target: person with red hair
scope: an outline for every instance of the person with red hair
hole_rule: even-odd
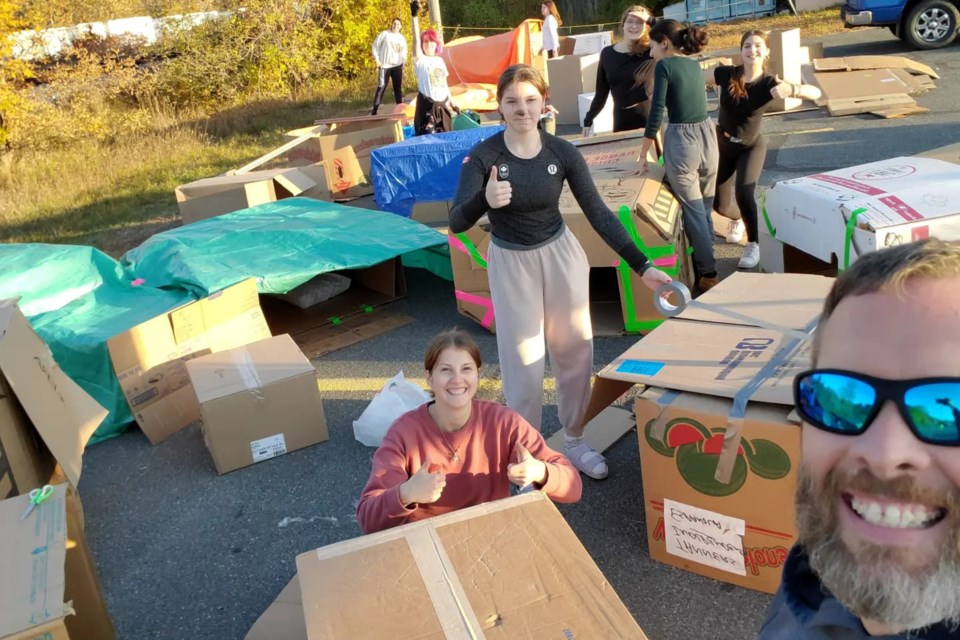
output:
[[[418,91],[414,121],[415,135],[421,135],[452,130],[452,121],[453,113],[460,113],[458,109],[453,105],[447,80],[448,72],[445,61],[440,57],[443,47],[440,35],[432,28],[419,33],[419,18],[413,17],[415,73],[417,78]]]

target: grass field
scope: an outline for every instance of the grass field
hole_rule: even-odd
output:
[[[91,245],[117,256],[157,232],[178,224],[174,188],[180,184],[237,168],[281,144],[284,131],[308,125],[316,118],[364,114],[373,91],[372,82],[341,88],[339,99],[333,101],[330,96],[310,96],[298,101],[253,102],[210,117],[193,120],[178,120],[160,113],[154,119],[156,128],[124,139],[102,142],[91,139],[53,150],[10,152],[0,156],[0,242],[47,242]],[[842,30],[836,8],[795,16],[781,16],[709,26],[711,50],[737,47],[741,33],[748,28],[772,29],[800,27],[806,40]]]

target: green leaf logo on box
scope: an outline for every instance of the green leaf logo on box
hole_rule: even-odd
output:
[[[667,423],[662,440],[652,437],[651,432],[655,419],[649,420],[643,432],[647,443],[657,454],[675,458],[679,473],[686,483],[699,492],[712,497],[724,497],[736,493],[746,481],[748,470],[763,479],[776,480],[785,477],[791,469],[791,461],[786,452],[774,442],[764,439],[742,439],[729,483],[721,483],[714,478],[719,457],[722,448],[725,429],[719,428],[709,429],[697,421],[689,418],[676,418]]]

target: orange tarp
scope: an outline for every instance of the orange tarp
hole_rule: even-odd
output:
[[[513,64],[522,63],[530,64],[540,47],[540,36],[543,21],[530,19],[523,22],[512,31],[488,37],[471,37],[455,39],[445,44],[441,56],[444,60],[449,72],[448,82],[452,88],[454,84],[482,83],[495,85],[503,71]],[[531,45],[531,37],[535,33],[536,51]],[[465,108],[455,99],[459,107]]]

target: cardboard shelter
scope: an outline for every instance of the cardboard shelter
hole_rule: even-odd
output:
[[[798,266],[786,248],[790,247],[817,260],[822,265],[844,269],[865,253],[927,237],[951,240],[960,238],[960,165],[940,159],[916,156],[895,158],[778,183],[765,193],[761,231],[761,264],[766,271],[798,270]]]
[[[307,638],[383,638],[410,639],[466,637],[537,639],[548,637],[646,639],[645,635],[551,501],[539,492],[531,492],[324,547],[298,556],[297,563]]]
[[[277,169],[251,172],[239,175],[229,175],[202,179],[177,187],[175,193],[183,225],[197,221],[289,197],[300,195],[329,201],[331,197],[323,162],[297,168]]]
[[[567,55],[547,60],[548,73],[552,79],[549,89],[550,103],[557,109],[556,124],[582,124],[579,111],[579,95],[595,92],[599,57],[598,53],[582,55]]]
[[[51,637],[75,640],[112,640],[115,634],[101,589],[94,561],[84,537],[83,509],[76,488],[81,474],[83,448],[108,413],[60,370],[43,340],[36,334],[14,300],[0,300],[0,499],[13,504],[0,512],[1,554],[10,552],[8,542],[39,533],[30,529],[34,521],[18,521],[26,505],[24,494],[45,484],[70,485],[58,487],[57,499],[45,511],[58,513],[54,529],[47,529],[57,540],[64,539],[65,556],[56,546],[56,560],[48,565],[54,573],[41,588],[56,587],[49,601],[72,601],[74,613],[63,619],[60,610],[52,608],[43,632],[51,632]],[[30,575],[14,571],[0,576],[0,634],[24,631],[2,627],[21,623],[23,587],[29,584]],[[31,631],[13,638],[32,640],[36,635]],[[14,603],[14,613],[5,609],[6,603]],[[9,567],[4,558],[0,566]]]
[[[663,170],[651,162],[649,172],[643,176],[629,175],[636,170],[643,135],[635,132],[584,139],[576,142],[587,163],[602,199],[618,216],[638,247],[658,266],[689,286],[693,284],[693,268],[686,237],[681,229],[679,204],[662,182]],[[621,333],[644,333],[659,325],[663,318],[655,309],[649,291],[640,278],[611,250],[590,225],[566,185],[559,204],[564,221],[583,247],[591,267],[591,315],[595,335],[617,335]],[[495,331],[495,314],[490,296],[486,260],[490,237],[482,224],[466,232],[448,236],[458,310],[491,331]]]
[[[809,345],[772,330],[753,326],[701,309],[691,308],[664,323],[603,369],[596,378],[587,421],[636,384],[649,386],[635,401],[648,545],[653,559],[702,575],[773,594],[780,582],[783,561],[795,540],[793,502],[800,451],[800,427],[792,411],[792,381],[795,374],[809,367]],[[797,274],[762,274],[738,272],[698,299],[771,323],[806,332],[813,330],[833,279]]]
[[[204,440],[214,461],[218,473],[222,474],[328,440],[328,433],[315,369],[288,334],[254,342],[229,350],[198,357],[185,362],[199,406]]]

